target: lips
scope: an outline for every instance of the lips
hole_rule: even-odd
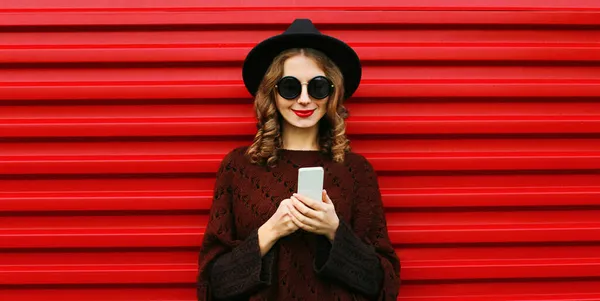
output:
[[[311,110],[292,110],[296,115],[302,118],[306,118],[309,117],[314,113],[315,109]]]

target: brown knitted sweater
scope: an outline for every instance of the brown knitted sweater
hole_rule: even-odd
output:
[[[353,153],[347,153],[344,163],[335,163],[317,151],[303,151],[281,150],[277,167],[271,168],[251,164],[244,154],[246,147],[234,149],[225,157],[218,171],[209,221],[205,233],[199,259],[198,290],[198,300],[396,300],[400,283],[399,273],[400,267],[399,260],[390,242],[376,175],[370,164],[363,156]],[[331,244],[326,237],[310,233],[301,229],[279,240],[266,255],[261,258],[256,230],[274,214],[280,201],[290,197],[296,190],[298,167],[323,166],[325,170],[325,181],[324,186],[333,202],[341,223]]]

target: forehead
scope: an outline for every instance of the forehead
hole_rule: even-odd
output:
[[[284,63],[284,72],[283,76],[293,76],[297,78],[302,81],[311,79],[316,76],[324,76],[325,74],[324,70],[321,69],[314,60],[303,55],[297,55],[287,59]]]

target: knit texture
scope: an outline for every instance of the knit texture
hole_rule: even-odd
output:
[[[376,175],[371,165],[363,156],[355,153],[347,153],[344,163],[335,163],[327,156],[317,151],[280,150],[278,165],[272,168],[251,164],[244,154],[247,147],[240,147],[232,151],[224,158],[218,171],[208,225],[206,229],[199,258],[198,289],[198,300],[397,300],[400,283],[400,263],[388,236],[387,226]],[[265,256],[261,257],[258,242],[258,228],[274,214],[280,202],[296,192],[299,167],[322,166],[325,170],[325,181],[324,185],[336,209],[340,222],[334,241],[330,242],[326,237],[308,232],[301,229],[279,240]]]

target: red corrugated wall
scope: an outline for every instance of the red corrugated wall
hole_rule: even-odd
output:
[[[364,79],[357,95],[347,103],[352,115],[347,125],[355,151],[367,155],[379,173],[391,237],[402,260],[401,300],[433,301],[516,300],[600,300],[600,1],[565,0],[475,1],[410,0],[202,1],[171,0],[143,1],[27,1],[3,0],[0,4],[0,300],[166,300],[193,301],[197,256],[211,200],[214,172],[227,150],[250,142],[255,129],[250,99],[242,84],[240,66],[245,54],[256,42],[280,32],[296,17],[311,17],[321,30],[350,42],[364,61]]]

